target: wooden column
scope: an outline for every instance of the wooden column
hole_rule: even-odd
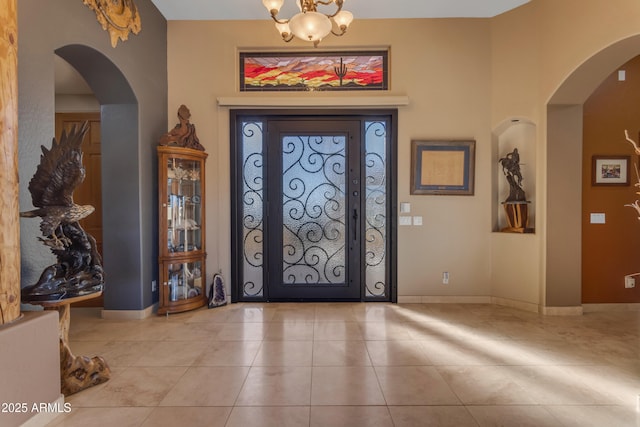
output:
[[[9,323],[20,316],[20,261],[19,216],[18,157],[18,118],[17,51],[17,0],[0,0],[0,324]]]

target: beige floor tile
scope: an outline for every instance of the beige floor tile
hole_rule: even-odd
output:
[[[178,426],[191,427],[224,427],[231,412],[232,407],[159,407],[154,408],[141,427],[174,427]]]
[[[533,344],[532,353],[536,355],[543,364],[552,365],[595,365],[599,363],[600,359],[597,354],[591,352],[588,347],[583,347],[565,338],[560,340],[536,341]]]
[[[468,406],[467,408],[478,423],[480,427],[514,426],[525,427],[555,427],[561,424],[544,406],[518,406],[514,405],[512,406]]]
[[[446,382],[465,405],[526,405],[539,403],[531,395],[530,391],[523,386],[526,373],[521,367],[513,366],[470,366],[458,367],[443,366],[436,368]]]
[[[414,319],[404,324],[410,339],[417,340],[441,340],[452,341],[461,339],[456,332],[456,328],[448,322],[433,319],[428,321],[426,320],[416,320],[414,315]]]
[[[136,324],[130,324],[127,322],[111,322],[102,320],[102,321],[94,323],[85,327],[70,327],[69,336],[70,341],[94,341],[98,340],[107,341],[130,341],[134,339],[130,337],[139,335],[140,326]],[[77,323],[72,313],[71,324]]]
[[[266,324],[260,323],[253,323],[250,322],[246,323],[225,323],[219,333],[213,338],[216,340],[225,341],[263,340],[266,333]]]
[[[78,346],[84,342],[79,341],[71,343],[72,352],[76,355],[94,356],[95,355],[102,356],[111,368],[118,367],[127,367],[131,365],[142,357],[148,354],[160,341],[139,341],[135,342],[127,341],[113,341],[107,342],[99,349],[94,352],[84,351]]]
[[[556,335],[540,326],[536,324],[519,319],[509,318],[510,319],[491,320],[491,326],[510,339],[525,340],[532,340],[541,341],[559,339]]]
[[[640,423],[640,412],[633,408],[616,406],[600,405],[588,405],[586,406],[574,405],[568,406],[547,406],[546,408],[559,422],[564,427],[614,427],[637,427]]]
[[[251,366],[262,343],[261,341],[216,341],[207,346],[201,354],[193,363],[193,366]]]
[[[313,366],[369,366],[372,364],[364,341],[350,340],[352,341],[314,341],[313,346]]]
[[[72,408],[71,412],[58,417],[48,424],[49,427],[85,427],[89,426],[112,427],[139,427],[154,409],[145,407],[96,408]]]
[[[320,320],[315,323],[314,330],[314,340],[319,340],[323,341],[332,340],[363,340],[363,336],[358,323],[354,321],[332,321]]]
[[[388,410],[386,406],[311,406],[310,427],[393,427],[394,425]]]
[[[261,346],[253,362],[253,366],[311,366],[312,362],[313,341],[263,341]]]
[[[281,341],[285,340],[292,341],[310,341],[314,339],[314,322],[305,320],[301,321],[292,320],[286,320],[288,321],[272,322],[267,324],[264,339],[270,341]]]
[[[389,408],[395,427],[477,427],[478,425],[474,419],[464,406],[390,406]]]
[[[491,352],[496,349],[489,349],[474,340],[466,341],[454,338],[450,339],[437,340],[431,339],[423,341],[419,341],[427,358],[430,360],[433,365],[491,365],[498,364],[497,360],[493,358]]]
[[[452,390],[435,368],[430,366],[414,366],[410,367],[374,367],[386,401],[388,405],[460,405],[461,403]]]
[[[139,406],[156,406],[174,386],[186,371],[187,367],[131,367],[113,372],[111,379],[105,383],[85,390],[70,397],[70,401],[73,406],[91,407],[100,406],[126,407]]]
[[[166,395],[158,405],[162,406],[233,406],[249,370],[247,367],[191,367],[186,372]]]
[[[227,323],[257,323],[270,322],[278,309],[275,308],[270,308],[269,306],[253,307],[250,306],[245,308],[241,307],[236,309],[228,315],[225,321]]]
[[[151,427],[169,425],[200,426],[397,426],[483,426],[504,425],[630,427],[639,423],[638,398],[640,391],[640,312],[592,312],[579,316],[549,316],[488,304],[286,303],[242,303],[132,321],[102,320],[100,309],[74,309],[71,318],[71,348],[75,355],[102,355],[113,370],[110,381],[65,398],[73,410],[55,419],[49,426]]]
[[[614,393],[619,390],[614,390],[615,385],[608,382],[608,378],[602,376],[600,367],[594,366],[584,366],[580,367],[570,366],[523,366],[516,379],[534,400],[539,404],[556,405],[603,404],[623,404],[622,400],[618,399]]]
[[[191,366],[194,362],[204,351],[207,347],[207,342],[203,341],[199,342],[195,341],[166,341],[162,342],[158,342],[143,355],[131,364],[133,366],[146,366],[150,367],[161,366]]]
[[[235,406],[225,427],[309,427],[309,406],[287,407],[283,406],[277,407],[249,407]]]
[[[536,351],[538,342],[532,341],[510,340],[465,340],[456,338],[451,340],[428,340],[422,341],[423,348],[435,365],[548,365],[554,362],[548,358],[543,357]]]
[[[187,341],[210,342],[219,334],[224,327],[223,324],[208,322],[199,322],[195,323],[171,323],[166,325],[166,333],[163,340],[168,341]]]
[[[305,303],[307,304],[285,304],[278,306],[275,313],[271,319],[271,322],[298,321],[303,321],[314,322],[316,319],[315,304]]]
[[[374,366],[416,366],[432,365],[432,363],[424,351],[420,342],[416,341],[367,341],[366,346],[372,362]]]
[[[362,305],[358,308],[354,309],[355,317],[358,322],[365,322],[370,321],[377,322],[381,321],[388,322],[405,322],[406,318],[400,314],[397,307],[384,304]]]
[[[233,312],[231,308],[231,304],[226,306],[218,307],[211,309],[205,307],[191,312],[187,312],[191,314],[191,315],[188,319],[184,320],[184,323],[215,323],[213,324],[225,323],[229,317]],[[170,315],[170,319],[173,318],[174,315]]]
[[[354,310],[354,305],[349,303],[327,303],[325,304],[320,304],[316,305],[316,315],[315,320],[320,322],[333,321],[354,322],[358,319]]]
[[[368,322],[360,322],[359,324],[364,340],[409,340],[413,339],[409,334],[405,324],[403,323],[399,323],[375,322],[372,321]]]
[[[311,367],[252,367],[244,383],[236,402],[236,406],[310,406],[311,386]]]
[[[376,374],[372,367],[314,367],[312,376],[311,399],[311,405],[385,405],[385,401],[377,379]]]

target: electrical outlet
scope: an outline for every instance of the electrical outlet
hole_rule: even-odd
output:
[[[154,279],[151,283],[151,288],[152,292],[158,291],[157,290],[157,281],[155,280]]]
[[[629,289],[630,288],[635,288],[635,278],[630,275],[626,276],[625,277],[625,288]]]
[[[446,271],[442,273],[442,283],[445,284],[449,284],[449,272],[446,272]]]

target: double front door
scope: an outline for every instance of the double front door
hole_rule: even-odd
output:
[[[236,134],[234,141],[234,190],[233,238],[235,295],[238,300],[292,300],[337,301],[392,300],[391,212],[390,171],[392,116],[378,114],[359,116],[297,115],[235,116]]]

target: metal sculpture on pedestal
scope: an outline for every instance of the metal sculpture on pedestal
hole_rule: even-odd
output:
[[[86,121],[82,126],[72,128],[69,133],[63,132],[59,142],[54,137],[50,150],[43,146],[39,165],[28,187],[32,197],[32,203],[36,209],[20,213],[20,217],[41,217],[40,228],[44,237],[39,238],[57,258],[57,263],[45,268],[37,283],[22,289],[22,299],[27,302],[53,301],[82,296],[103,291],[104,275],[100,254],[97,252],[95,239],[84,231],[78,221],[93,213],[95,207],[88,205],[78,205],[73,202],[73,191],[85,178],[81,147],[83,138],[89,127]]]
[[[527,231],[528,221],[528,204],[522,184],[523,177],[520,168],[520,159],[517,147],[512,151],[498,161],[502,166],[503,172],[510,187],[509,195],[503,203],[505,209],[508,225],[507,227],[502,229],[503,232],[516,232],[523,233]]]

